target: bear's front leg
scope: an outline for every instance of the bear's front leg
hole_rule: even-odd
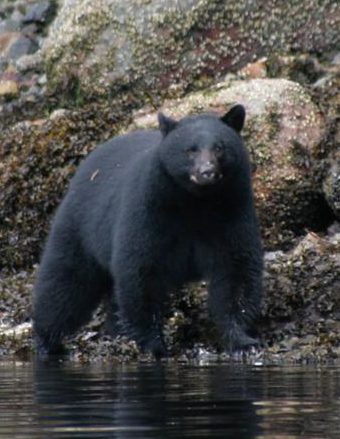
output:
[[[238,294],[239,290],[233,288],[231,272],[224,272],[220,270],[215,273],[210,281],[209,290],[209,297],[208,302],[211,315],[217,327],[223,338],[226,350],[231,352],[239,350],[246,350],[253,346],[258,344],[257,340],[251,336],[253,319],[249,317],[242,304]]]
[[[263,259],[259,230],[254,212],[250,209],[239,216],[233,221],[229,221],[225,229],[224,239],[216,249],[214,257],[214,264],[211,275],[210,290],[210,308],[217,324],[224,335],[226,348],[230,350],[243,350],[259,343],[254,336],[256,332],[256,322],[260,315],[262,295],[262,281]]]
[[[157,358],[165,356],[166,352],[162,331],[162,311],[163,305],[161,300],[162,286],[156,282],[156,278],[153,277],[152,272],[145,268],[141,267],[134,267],[134,270],[128,270],[116,276],[116,294],[119,312],[120,321],[124,334],[136,341],[143,351],[150,352]]]
[[[142,350],[151,352],[157,357],[165,356],[166,351],[162,333],[162,319],[168,287],[167,277],[164,272],[163,262],[168,246],[168,238],[163,231],[168,229],[159,211],[152,210],[157,203],[153,201],[152,197],[145,188],[135,183],[126,194],[126,200],[129,201],[120,212],[121,216],[115,228],[111,266],[112,276],[114,280],[115,292],[120,322],[124,334],[135,340]]]

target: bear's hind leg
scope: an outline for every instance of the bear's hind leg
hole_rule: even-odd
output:
[[[34,329],[38,353],[43,355],[57,353],[61,350],[62,340],[64,336],[73,334],[78,328],[90,320],[92,314],[100,302],[110,283],[107,277],[102,274],[94,264],[85,259],[79,250],[72,253],[72,257],[52,251],[49,247],[44,257],[39,271],[34,293],[33,308],[33,315]]]

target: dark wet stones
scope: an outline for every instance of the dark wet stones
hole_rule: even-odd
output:
[[[326,177],[323,183],[323,190],[328,203],[331,208],[339,221],[340,219],[340,153],[338,150],[331,159],[330,162],[330,168],[328,169]]]
[[[9,32],[15,32],[19,31],[21,27],[21,23],[18,21],[10,19],[5,20],[1,21],[0,22],[0,35]]]
[[[19,35],[14,39],[12,43],[7,49],[6,53],[7,57],[11,60],[16,60],[22,56],[34,53],[38,48],[38,46],[36,42],[29,38],[23,35]]]
[[[45,84],[41,84],[39,74],[42,69],[41,55],[39,49],[42,37],[40,33],[48,18],[52,12],[52,2],[29,3],[24,5],[20,2],[13,2],[8,4],[7,16],[0,20],[0,105],[3,104],[0,108],[1,114],[11,113],[12,102],[16,101],[13,107],[19,107],[23,103],[39,101],[45,89]]]
[[[16,61],[16,67],[19,72],[35,71],[39,71],[38,72],[42,70],[42,61],[40,52],[39,51],[32,54],[30,54],[22,56]]]
[[[23,23],[27,24],[32,23],[36,23],[43,24],[47,22],[52,16],[55,8],[51,2],[47,1],[43,1],[32,5],[32,6],[28,7],[26,14],[23,18]]]

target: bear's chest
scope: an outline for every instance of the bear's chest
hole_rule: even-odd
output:
[[[177,285],[193,281],[206,280],[214,265],[220,251],[221,246],[226,248],[227,245],[222,236],[218,239],[214,239],[206,236],[204,234],[200,236],[196,233],[192,231],[185,235],[181,234],[172,236],[163,259],[164,268],[168,278],[172,280]]]

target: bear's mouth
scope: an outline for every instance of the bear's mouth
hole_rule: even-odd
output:
[[[191,181],[196,184],[202,186],[212,185],[216,183],[222,179],[222,174],[217,172],[211,172],[209,173],[199,173],[191,174],[190,177],[190,181]]]

